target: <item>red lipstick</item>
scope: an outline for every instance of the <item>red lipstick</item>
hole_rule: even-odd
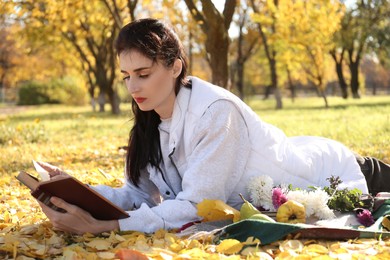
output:
[[[143,103],[146,99],[147,98],[139,97],[134,97],[134,99],[138,104]]]

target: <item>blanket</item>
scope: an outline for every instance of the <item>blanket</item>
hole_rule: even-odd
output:
[[[321,239],[338,240],[362,238],[385,238],[390,237],[390,232],[385,230],[382,226],[383,217],[390,214],[390,200],[386,200],[380,207],[373,212],[373,216],[376,221],[371,227],[362,228],[357,221],[353,213],[340,213],[336,214],[336,218],[332,220],[312,222],[311,224],[291,224],[276,222],[271,222],[255,219],[248,219],[233,223],[220,222],[210,223],[204,223],[196,224],[195,230],[199,232],[206,231],[211,234],[215,243],[224,239],[236,239],[242,242],[246,241],[250,237],[260,239],[262,246],[283,239],[288,235],[295,237],[313,239]]]

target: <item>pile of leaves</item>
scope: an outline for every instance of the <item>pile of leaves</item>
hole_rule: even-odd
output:
[[[103,233],[98,235],[86,234],[80,236],[54,230],[27,189],[20,184],[13,176],[0,178],[0,184],[3,188],[0,192],[1,213],[0,222],[0,258],[5,259],[117,259],[124,256],[131,259],[176,259],[290,259],[298,256],[306,259],[319,258],[324,259],[348,257],[361,258],[372,257],[370,258],[386,259],[390,258],[390,240],[361,239],[357,240],[345,241],[303,240],[298,237],[288,237],[282,241],[278,241],[269,245],[262,245],[258,239],[250,238],[244,242],[233,239],[227,239],[215,244],[210,236],[198,236],[195,240],[188,236],[182,236],[174,231],[160,230],[152,234],[147,234],[139,232],[119,232]],[[120,186],[120,180],[113,178],[107,178],[107,185]]]

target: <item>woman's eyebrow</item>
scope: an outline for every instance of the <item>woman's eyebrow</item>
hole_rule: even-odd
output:
[[[150,67],[142,67],[134,69],[133,72],[137,72],[147,69],[149,69],[153,66],[148,66]],[[127,71],[121,70],[122,73],[127,73]]]

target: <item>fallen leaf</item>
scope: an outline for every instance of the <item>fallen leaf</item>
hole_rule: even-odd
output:
[[[292,251],[298,253],[300,253],[303,249],[304,245],[303,244],[300,240],[285,240],[287,241],[283,241],[279,247],[280,251],[283,252],[288,252]]]
[[[243,247],[243,244],[239,241],[235,239],[225,239],[218,245],[217,245],[216,249],[218,253],[227,254],[227,255],[236,254],[240,252]]]
[[[85,245],[91,248],[95,249],[99,251],[106,250],[110,249],[112,245],[109,241],[101,239],[96,239],[86,243],[85,244]]]
[[[224,202],[220,200],[207,200],[207,199],[197,204],[198,215],[202,217],[203,217],[203,221],[207,222],[210,221],[229,220],[230,218],[234,222],[238,221],[240,217],[240,212],[232,207],[228,205]]]
[[[149,258],[144,254],[138,251],[129,249],[121,249],[114,255],[117,257],[121,260],[148,260]]]

